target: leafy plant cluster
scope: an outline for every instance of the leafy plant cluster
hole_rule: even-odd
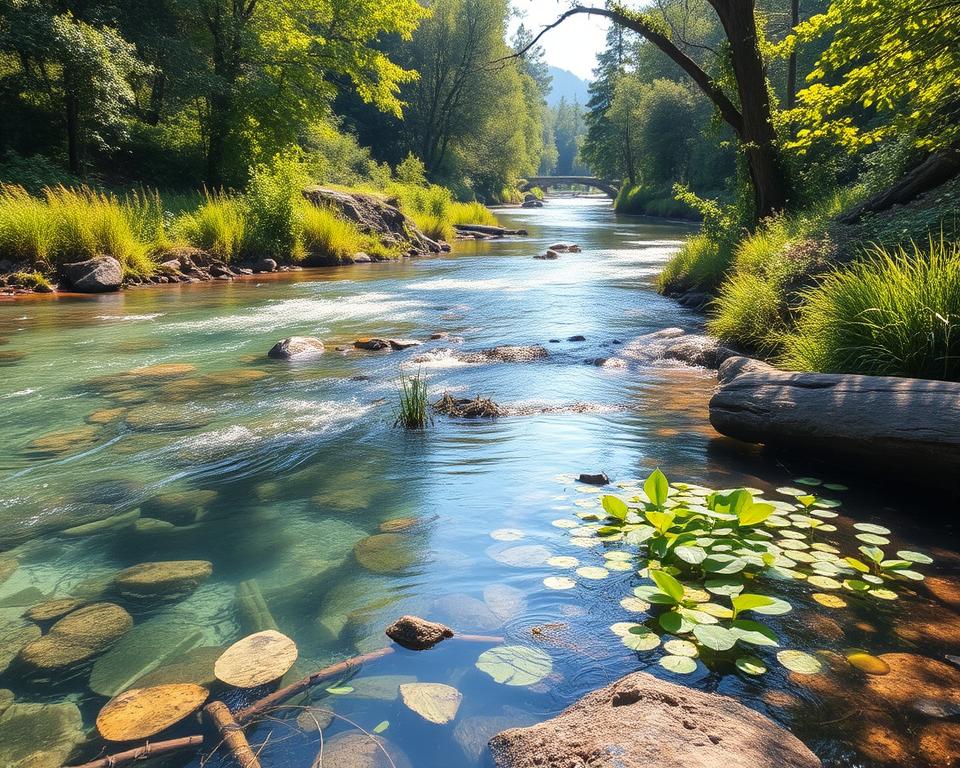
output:
[[[611,627],[627,647],[641,652],[659,647],[665,635],[672,637],[663,644],[669,655],[660,662],[673,672],[692,672],[698,655],[709,664],[732,662],[745,674],[763,674],[768,665],[756,655],[760,649],[781,648],[782,640],[766,619],[791,612],[792,604],[778,595],[777,583],[795,582],[820,591],[813,597],[843,606],[834,593],[846,593],[854,598],[896,600],[898,591],[924,578],[914,567],[932,562],[925,554],[903,550],[889,558],[881,547],[889,544],[888,529],[869,523],[856,524],[859,556],[846,556],[822,535],[838,530],[830,521],[839,503],[795,488],[779,489],[794,502],[766,501],[750,488],[720,491],[683,483],[670,484],[659,468],[628,499],[609,494],[601,497],[603,516],[590,511],[578,514],[587,523],[570,529],[575,538],[596,536],[603,542],[622,542],[635,548],[640,574],[653,582],[635,588],[633,596],[622,600],[625,609],[650,613],[646,623],[619,622]],[[816,658],[798,650],[781,650],[776,657],[785,667],[802,672],[820,669]],[[802,481],[820,484],[813,477]]]

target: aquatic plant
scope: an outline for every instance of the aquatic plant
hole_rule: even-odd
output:
[[[407,429],[423,430],[429,423],[426,377],[419,370],[410,378],[401,372],[400,379],[400,393],[399,408],[395,422],[395,426],[401,426]]]
[[[690,673],[697,668],[691,659],[702,656],[711,664],[730,662],[743,674],[756,675],[766,672],[767,664],[755,655],[760,648],[781,648],[781,639],[763,618],[790,613],[793,605],[776,594],[778,583],[794,581],[822,591],[843,590],[860,599],[896,600],[899,591],[924,578],[914,567],[933,562],[923,553],[901,550],[892,559],[880,548],[890,543],[887,528],[871,523],[854,524],[862,558],[844,556],[837,546],[814,539],[814,532],[835,532],[836,502],[790,486],[777,491],[793,501],[766,501],[756,489],[715,490],[683,483],[671,484],[658,468],[639,488],[635,482],[620,484],[629,496],[604,494],[598,511],[590,499],[579,500],[581,525],[558,519],[553,525],[570,530],[571,543],[588,549],[599,544],[623,543],[632,548],[632,555],[619,549],[603,553],[607,567],[631,557],[636,560],[639,575],[649,580],[620,603],[627,610],[649,614],[645,622],[617,622],[610,627],[625,646],[636,651],[649,651],[661,646],[661,633],[675,637],[663,643],[667,655],[659,663],[674,673]],[[785,648],[776,655],[780,663],[795,672],[810,673],[820,669],[817,659],[803,652]],[[846,602],[818,592],[813,600],[827,606],[845,607]],[[798,478],[798,484],[821,485],[816,478]],[[547,577],[545,585],[554,589],[556,577]],[[551,565],[569,566],[554,557]],[[845,487],[836,484],[823,487],[840,490]]]

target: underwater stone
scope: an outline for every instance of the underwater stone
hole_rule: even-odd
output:
[[[115,584],[121,593],[134,596],[151,596],[173,594],[193,590],[212,575],[212,565],[209,561],[197,560],[167,561],[143,563],[121,571],[115,578]]]
[[[214,668],[215,662],[223,653],[225,648],[218,646],[200,646],[165,660],[160,666],[135,681],[131,687],[142,688],[170,684],[195,684],[209,688],[216,683]]]
[[[445,639],[453,637],[454,633],[450,628],[442,624],[428,621],[415,616],[406,615],[401,617],[386,629],[386,635],[395,642],[404,647],[413,650],[423,650],[431,648]]]
[[[15,698],[13,692],[8,689],[0,689],[0,716],[13,704]]]
[[[322,354],[326,350],[323,343],[319,338],[294,336],[283,339],[275,344],[268,352],[268,357],[274,359],[289,360],[306,358]]]
[[[870,675],[865,683],[867,689],[876,696],[898,707],[905,707],[920,699],[942,702],[951,706],[960,706],[960,670],[939,660],[919,655],[904,653],[886,653],[877,657],[889,666],[890,670],[888,674],[878,676]]]
[[[60,768],[84,739],[81,714],[77,706],[72,703],[46,704],[27,703],[10,705],[0,717],[0,764],[7,768]]]
[[[98,603],[73,611],[55,623],[47,634],[25,646],[19,654],[20,661],[33,670],[56,670],[72,666],[86,661],[107,649],[134,626],[132,619],[124,609],[114,603]]]
[[[54,432],[35,439],[27,445],[27,453],[35,457],[53,457],[87,450],[96,444],[99,433],[94,426],[84,426],[73,429]]]
[[[71,537],[80,537],[92,535],[108,530],[120,529],[133,526],[140,516],[140,512],[137,508],[128,512],[116,515],[99,520],[62,530],[60,535]]]
[[[0,561],[0,586],[19,568],[19,563],[17,560],[10,558],[2,558]]]
[[[183,525],[196,522],[203,514],[207,506],[214,502],[218,495],[217,491],[202,489],[190,489],[186,490],[162,493],[152,497],[141,504],[141,511],[145,517],[154,518],[178,525]]]
[[[62,599],[49,600],[34,606],[27,611],[26,616],[31,620],[37,622],[45,622],[60,618],[75,610],[81,606],[81,601],[73,598],[60,598]]]
[[[323,753],[324,761],[338,768],[412,768],[409,760],[399,748],[380,736],[374,736],[356,731],[349,731],[337,734],[325,741]]]
[[[385,533],[370,536],[357,543],[353,550],[357,561],[365,568],[373,572],[382,573],[401,571],[412,565],[418,560],[418,556],[410,539],[400,534],[392,533]]]
[[[0,624],[0,675],[5,673],[10,664],[26,645],[40,638],[42,630],[34,624],[17,619],[4,624]]]
[[[604,473],[581,473],[578,478],[578,481],[582,483],[601,486],[609,484],[609,477]]]

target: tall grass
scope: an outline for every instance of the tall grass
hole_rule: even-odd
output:
[[[429,421],[426,378],[419,369],[415,376],[409,377],[401,372],[400,381],[400,396],[398,413],[395,422],[395,426],[401,426],[407,429],[424,429]]]
[[[785,350],[780,362],[791,369],[903,376],[932,379],[960,380],[960,244],[939,239],[922,246],[914,244],[894,249],[875,248],[864,261],[826,275],[818,286],[803,293],[804,302],[795,331],[785,339]]]
[[[659,277],[659,289],[664,292],[670,292],[693,289],[703,291],[712,291],[720,284],[733,259],[732,247],[728,243],[714,239],[705,234],[701,234],[687,240],[678,252],[664,267]]]
[[[395,182],[387,186],[387,193],[396,198],[403,213],[409,217],[422,232],[432,239],[439,240],[449,240],[453,238],[456,224],[483,224],[495,226],[499,223],[494,214],[482,204],[475,202],[458,202],[454,200],[451,191],[438,185],[418,185]]]
[[[222,193],[211,193],[207,192],[196,210],[184,213],[175,219],[172,228],[174,235],[183,239],[193,246],[209,252],[216,258],[228,262],[238,258],[244,245],[246,230],[246,220],[242,199]]]
[[[315,257],[342,262],[350,261],[355,254],[368,248],[369,239],[362,234],[353,223],[338,217],[333,211],[306,203],[302,216],[302,243],[308,258]]]

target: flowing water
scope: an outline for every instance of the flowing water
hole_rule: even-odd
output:
[[[552,556],[574,556],[584,565],[601,565],[603,548],[576,546],[564,527],[597,502],[597,490],[573,481],[578,472],[607,472],[614,481],[641,480],[658,465],[675,480],[725,487],[748,485],[770,492],[804,474],[846,484],[835,536],[853,543],[852,520],[884,521],[904,537],[893,544],[934,554],[928,573],[956,574],[955,529],[927,532],[909,504],[898,509],[881,492],[827,464],[777,463],[715,435],[706,417],[715,377],[708,371],[621,355],[631,339],[668,326],[697,330],[701,318],[655,293],[655,275],[691,229],[613,215],[606,200],[555,200],[541,210],[502,212],[503,224],[530,229],[530,237],[458,245],[453,254],[393,264],[360,265],[220,284],[145,289],[98,297],[0,303],[0,688],[11,688],[18,702],[73,702],[89,728],[110,694],[142,682],[210,681],[213,658],[243,635],[274,625],[297,642],[300,657],[288,679],[386,644],[382,629],[402,613],[420,614],[465,632],[501,636],[550,660],[551,670],[529,685],[503,685],[474,665],[491,642],[449,641],[428,652],[398,652],[318,688],[247,729],[266,766],[310,766],[322,743],[330,765],[390,765],[380,752],[361,763],[340,763],[377,726],[397,768],[488,764],[485,741],[504,726],[543,721],[591,690],[637,669],[736,697],[791,728],[831,765],[874,765],[896,745],[919,765],[918,740],[932,727],[956,726],[956,711],[918,713],[905,703],[872,719],[863,716],[864,683],[831,671],[844,648],[859,645],[874,654],[899,650],[940,659],[957,652],[956,581],[941,580],[942,601],[923,593],[831,610],[798,596],[808,606],[776,621],[784,647],[823,652],[824,672],[806,677],[785,670],[765,648],[770,672],[756,679],[721,666],[676,676],[657,664],[660,653],[630,651],[608,627],[635,618],[618,602],[643,580],[630,568],[595,581],[546,562]],[[135,626],[104,656],[32,670],[3,652],[20,648],[26,610],[53,598],[116,602],[131,614]],[[423,433],[394,429],[398,374],[419,369],[427,375],[430,397],[482,395],[517,410],[515,416],[478,422],[440,417]],[[213,571],[193,592],[136,596],[112,583],[116,572],[142,562],[205,560]],[[402,705],[397,685],[416,680],[454,685],[464,697],[453,724],[431,725]],[[296,364],[270,361],[266,350],[285,335],[318,335],[327,345],[326,355]],[[549,357],[521,362],[465,362],[463,354],[499,345],[543,345]],[[352,350],[361,335],[418,339],[423,345],[396,353]],[[530,258],[556,240],[577,241],[584,251],[547,262]],[[266,692],[216,692],[236,705]],[[548,589],[544,578],[572,577],[573,589]],[[0,742],[26,735],[0,720]],[[169,732],[181,736],[200,728],[190,720]],[[91,742],[84,756],[103,754],[102,743]],[[220,749],[207,765],[230,764]],[[878,743],[877,728],[895,734]]]

